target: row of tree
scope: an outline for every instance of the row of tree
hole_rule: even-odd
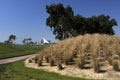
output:
[[[33,42],[32,39],[33,38],[25,38],[24,40],[23,38],[23,42],[22,40],[23,44],[37,44],[37,42]]]
[[[5,43],[11,44],[15,44],[16,36],[14,35],[10,35],[8,39],[9,40],[5,40]],[[25,38],[24,40],[23,38],[23,42],[22,40],[23,44],[37,44],[37,42],[33,42],[32,39],[33,38]]]
[[[46,20],[47,27],[48,25],[53,31],[53,33],[56,37],[56,39],[63,40],[70,37],[81,35],[83,35],[87,33],[92,34],[97,33],[101,34],[105,34],[114,35],[115,34],[113,28],[113,26],[117,25],[117,23],[115,19],[111,19],[110,16],[102,14],[97,16],[87,17],[89,18],[85,17],[84,17],[78,14],[79,15],[74,15],[74,12],[70,6],[65,7],[61,4],[50,4],[52,5],[47,5],[46,7],[46,11],[49,15],[49,16]]]

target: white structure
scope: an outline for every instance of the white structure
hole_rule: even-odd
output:
[[[49,44],[51,42],[47,41],[44,37],[42,37],[41,42],[41,44]]]

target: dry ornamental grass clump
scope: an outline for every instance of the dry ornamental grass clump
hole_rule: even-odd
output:
[[[41,66],[43,64],[41,64],[43,60],[42,58],[44,57],[47,63],[50,63],[51,66],[56,65],[57,65],[59,70],[63,69],[62,68],[62,64],[70,65],[70,62],[73,61],[74,61],[77,66],[82,69],[86,67],[86,65],[91,65],[89,66],[93,67],[95,72],[99,72],[101,71],[101,67],[105,65],[108,61],[109,65],[113,65],[113,69],[115,70],[119,68],[119,64],[117,63],[112,63],[117,60],[119,63],[120,59],[120,37],[113,36],[107,35],[101,35],[97,34],[89,35],[91,34],[86,34],[86,35],[68,39],[62,41],[57,44],[52,45],[47,49],[44,50],[37,55],[34,59],[36,63]],[[114,56],[117,56],[117,58],[114,58]]]

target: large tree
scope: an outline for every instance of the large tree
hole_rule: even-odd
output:
[[[86,28],[87,26],[86,30],[87,28],[86,32],[91,34],[95,33],[104,34],[114,35],[115,34],[113,28],[116,24],[117,26],[117,23],[115,19],[110,19],[110,17],[106,15],[100,14],[102,15],[97,16],[93,16],[89,18],[86,18]]]
[[[46,21],[46,23],[53,31],[53,32],[56,36],[56,38],[62,40],[71,36],[71,32],[70,34],[71,30],[70,30],[72,27],[72,18],[74,14],[72,8],[69,6],[66,7],[66,8],[61,4],[59,4],[55,5],[57,4],[53,4],[49,6],[47,5],[46,7],[47,13],[50,14]]]
[[[94,16],[87,18],[80,15],[79,14],[74,16],[74,13],[71,7],[69,6],[65,7],[61,4],[51,4],[46,6],[46,10],[49,15],[49,16],[46,20],[47,27],[48,25],[53,31],[53,33],[56,37],[56,39],[63,40],[70,37],[79,35],[83,35],[87,33],[92,34],[96,33],[103,34],[107,34],[111,35],[115,34],[113,28],[113,27],[118,24],[117,23],[115,19],[110,19],[110,17],[106,15],[102,14],[98,16]]]
[[[99,33],[103,33],[112,35],[115,34],[113,28],[113,26],[117,25],[117,23],[115,19],[110,19],[110,16],[106,16],[102,14],[103,15],[99,15],[98,17],[99,25]]]

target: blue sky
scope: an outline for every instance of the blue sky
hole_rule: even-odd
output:
[[[45,10],[46,5],[49,5],[53,3],[58,4],[56,3],[61,3],[65,6],[70,5],[72,8],[74,12],[74,14],[78,14],[82,15],[86,17],[90,17],[94,15],[96,15],[103,14],[108,15],[112,18],[114,18],[117,20],[118,26],[115,26],[114,28],[116,35],[120,36],[120,9],[119,9],[120,7],[119,2],[120,4],[120,0],[0,0],[0,42],[4,42],[3,41],[8,39],[9,35],[13,34],[17,36],[17,40],[16,41],[17,43],[21,43],[24,38],[29,38],[29,37],[33,39],[33,41],[40,41],[42,37],[44,37],[53,42],[54,41],[56,41],[54,36],[52,33],[52,32],[48,26],[46,26],[46,19],[49,15],[46,12],[46,8]]]

